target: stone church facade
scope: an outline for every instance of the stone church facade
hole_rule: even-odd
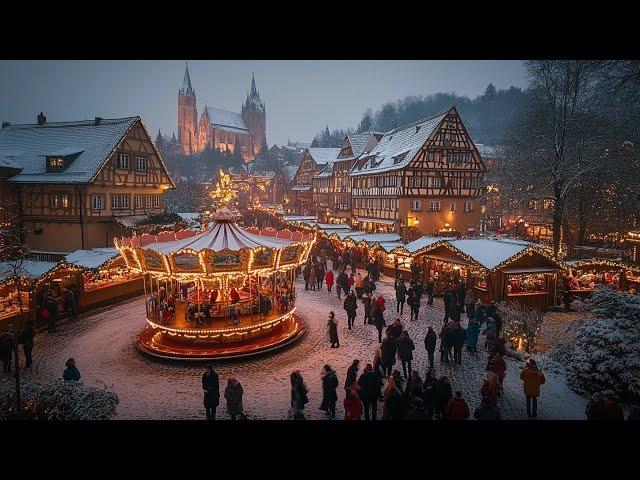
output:
[[[255,78],[252,78],[251,88],[243,105],[240,113],[233,112],[218,108],[204,106],[199,121],[195,93],[191,83],[188,67],[186,67],[182,85],[178,94],[178,141],[184,154],[189,155],[201,152],[208,149],[236,152],[238,148],[245,162],[251,162],[266,145],[266,111],[264,103],[261,99],[255,85]]]

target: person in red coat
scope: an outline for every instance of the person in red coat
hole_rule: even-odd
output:
[[[328,293],[332,291],[332,287],[334,283],[334,275],[332,270],[328,270],[325,277],[325,281],[327,286]]]
[[[238,303],[240,300],[240,296],[236,289],[234,288],[232,288],[230,292],[230,297],[232,305],[233,304]]]
[[[462,393],[460,391],[456,391],[455,396],[450,399],[447,405],[446,410],[446,420],[465,420],[470,417],[470,413],[468,405],[462,397]]]
[[[386,302],[384,298],[380,295],[376,298],[376,302],[381,312],[384,312],[386,309]]]
[[[490,359],[487,366],[486,370],[493,372],[498,376],[499,382],[501,388],[504,378],[505,378],[506,364],[502,356],[498,353],[494,353]]]
[[[354,389],[349,389],[343,403],[345,411],[345,420],[361,420],[364,408],[363,407],[363,403]]]

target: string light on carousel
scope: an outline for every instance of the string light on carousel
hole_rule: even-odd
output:
[[[147,326],[136,337],[136,345],[141,351],[162,358],[197,360],[241,357],[273,350],[289,344],[302,337],[306,329],[304,322],[296,313],[295,271],[306,262],[315,241],[315,235],[287,230],[241,228],[235,223],[239,216],[238,212],[228,207],[236,193],[230,188],[230,180],[221,171],[221,179],[212,194],[218,208],[209,215],[210,224],[199,232],[186,230],[114,240],[131,270],[145,274],[146,317]]]

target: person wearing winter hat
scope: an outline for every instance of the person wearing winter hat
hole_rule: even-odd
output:
[[[523,386],[526,399],[527,418],[537,418],[537,401],[540,394],[540,386],[546,382],[544,374],[538,370],[535,360],[533,358],[529,358],[526,362],[525,366],[520,373],[520,378],[523,382]]]

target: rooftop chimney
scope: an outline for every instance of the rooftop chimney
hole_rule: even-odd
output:
[[[11,125],[10,122],[2,122],[2,128],[3,128],[7,127]]]
[[[101,121],[104,119],[101,117],[95,117],[94,122],[95,125],[97,126],[101,124]]]
[[[37,121],[38,125],[44,125],[46,122],[46,118],[43,114],[43,112],[39,112],[41,113],[37,116]]]

